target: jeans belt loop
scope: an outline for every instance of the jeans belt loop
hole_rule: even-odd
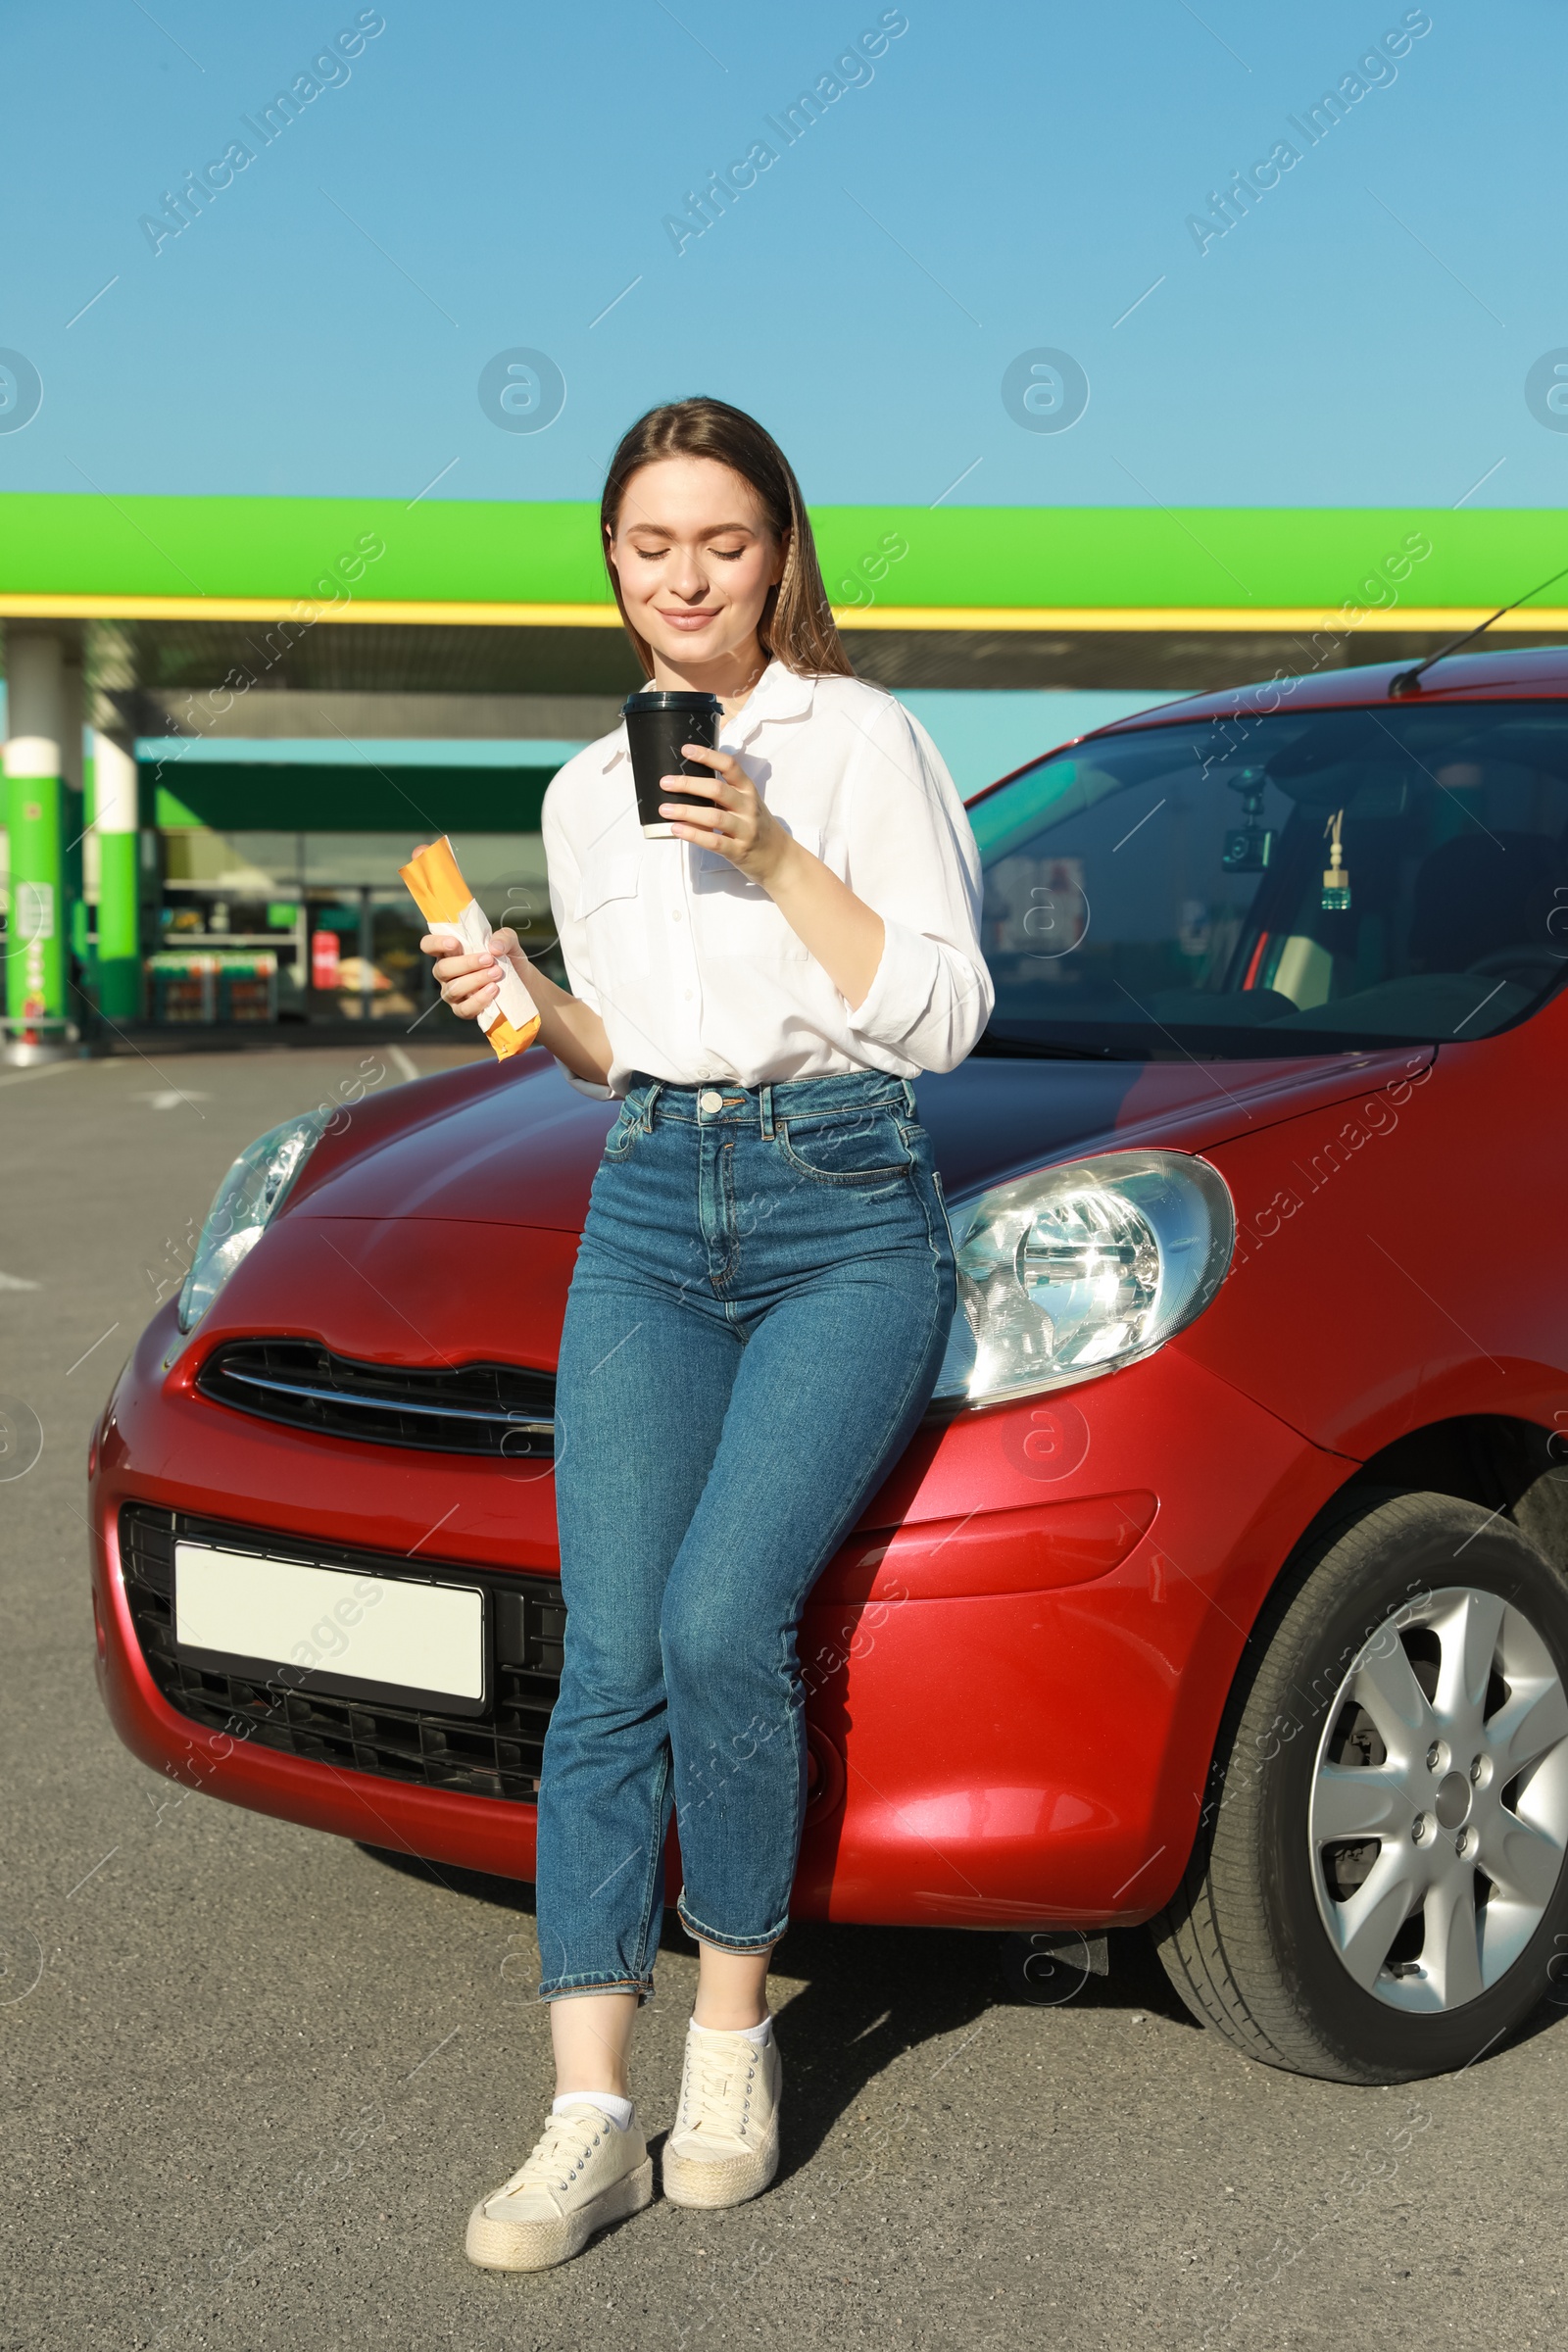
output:
[[[662,1083],[656,1080],[651,1083],[641,1116],[640,1124],[644,1133],[652,1133],[654,1126],[654,1113],[656,1103],[662,1090]]]
[[[760,1089],[760,1130],[763,1139],[772,1140],[774,1131],[772,1085],[765,1082]]]
[[[908,1115],[912,1120],[916,1114],[915,1096],[913,1087],[911,1082],[906,1079],[902,1081],[907,1108]]]

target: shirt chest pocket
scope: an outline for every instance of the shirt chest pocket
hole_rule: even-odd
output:
[[[643,859],[640,844],[605,843],[589,853],[582,866],[573,907],[574,919],[585,927],[593,979],[598,988],[612,988],[615,975],[647,975],[650,960],[645,912],[639,894]]]
[[[696,851],[692,875],[692,901],[700,947],[710,955],[763,964],[793,963],[808,960],[808,951],[762,886],[746,878],[731,862],[712,852]],[[825,857],[820,829],[792,827],[794,839],[814,857]]]

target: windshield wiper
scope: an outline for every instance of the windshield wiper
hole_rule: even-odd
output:
[[[975,1054],[1024,1058],[1060,1058],[1094,1060],[1143,1060],[1148,1058],[1147,1049],[1136,1047],[1079,1045],[1008,1036],[987,1027],[972,1050]]]

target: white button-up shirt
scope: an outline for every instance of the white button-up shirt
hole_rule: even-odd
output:
[[[737,754],[773,817],[884,919],[885,950],[865,1000],[853,1009],[763,889],[716,853],[641,834],[625,726],[571,758],[547,788],[542,818],[553,912],[572,992],[603,1017],[612,1054],[609,1090],[573,1080],[585,1093],[624,1095],[636,1072],[683,1085],[726,1080],[747,1086],[872,1069],[906,1078],[955,1066],[972,1049],[990,1013],[994,992],[978,942],[981,885],[976,842],[956,787],[924,728],[886,692],[852,677],[796,675],[775,660],[719,737],[719,748]]]

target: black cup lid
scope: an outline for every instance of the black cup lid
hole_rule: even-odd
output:
[[[721,712],[722,705],[718,697],[709,692],[644,689],[629,695],[621,707],[623,716],[639,712],[673,711]]]

